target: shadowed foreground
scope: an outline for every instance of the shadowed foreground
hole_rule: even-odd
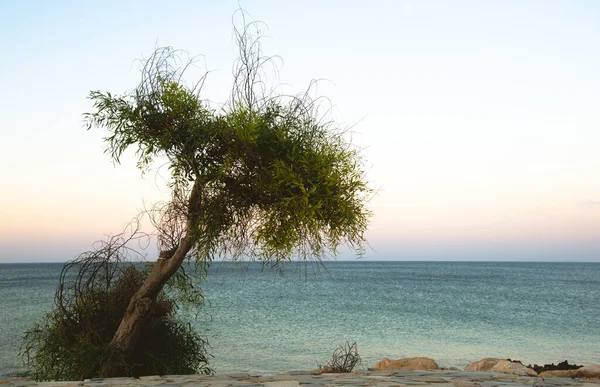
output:
[[[134,387],[143,386],[171,387],[182,386],[266,386],[270,387],[315,386],[412,386],[461,387],[494,387],[498,386],[507,387],[532,386],[543,387],[566,386],[584,386],[593,387],[600,386],[600,380],[582,380],[563,378],[545,378],[510,375],[498,373],[439,370],[440,371],[406,371],[345,373],[335,374],[319,374],[309,371],[294,371],[276,374],[244,373],[228,374],[211,376],[201,375],[157,376],[149,376],[138,378],[115,378],[93,379],[80,382],[44,382],[40,383],[24,380],[12,379],[0,380],[0,385],[15,387],[29,386],[50,387],[73,387],[80,386],[87,387],[130,386]]]

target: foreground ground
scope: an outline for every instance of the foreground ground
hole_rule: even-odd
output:
[[[572,386],[595,387],[600,386],[600,380],[582,380],[563,378],[551,378],[529,377],[487,372],[471,372],[441,370],[437,371],[417,371],[363,372],[348,374],[320,374],[304,371],[297,371],[275,374],[243,373],[217,375],[213,376],[194,375],[162,376],[152,376],[137,378],[111,378],[69,382],[35,382],[19,379],[10,379],[0,380],[0,386],[21,387],[28,386],[51,387],[119,387],[124,386],[135,387],[142,386],[165,387],[175,387],[210,386],[214,387],[235,386],[264,386],[268,387],[317,386],[424,386],[447,387],[508,387],[531,386],[541,387]]]

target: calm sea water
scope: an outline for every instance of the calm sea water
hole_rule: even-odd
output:
[[[357,343],[365,368],[384,357],[427,356],[434,358],[441,366],[464,366],[469,362],[485,357],[517,358],[526,363],[546,363],[564,360],[583,364],[600,363],[600,264],[578,263],[370,262],[328,262],[325,268],[309,264],[290,265],[282,276],[268,270],[261,271],[260,266],[219,263],[213,266],[203,287],[208,303],[194,324],[210,342],[214,358],[212,363],[217,372],[254,371],[266,372],[316,368],[316,362],[324,363],[337,345],[347,340]],[[1,264],[0,269],[0,376],[6,376],[22,370],[18,356],[22,333],[51,308],[61,264]]]

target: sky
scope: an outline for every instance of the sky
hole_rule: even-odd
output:
[[[231,21],[239,4],[256,20],[264,22],[263,52],[281,57],[271,82],[281,91],[304,91],[311,80],[319,79],[314,94],[328,98],[331,117],[351,131],[354,144],[362,149],[369,185],[377,191],[367,205],[374,213],[367,236],[371,246],[366,260],[497,260],[600,261],[600,49],[600,3],[596,1],[427,1],[228,1],[29,1],[5,0],[0,2],[0,181],[0,262],[65,261],[88,249],[104,235],[117,233],[145,206],[168,197],[166,167],[141,176],[130,153],[116,166],[104,152],[103,130],[85,130],[82,114],[93,110],[87,96],[92,89],[121,94],[134,89],[139,80],[139,60],[149,56],[157,46],[172,46],[198,56],[198,67],[187,76],[194,77],[210,71],[202,96],[216,105],[227,101],[232,79],[232,64],[237,54]],[[354,259],[345,252],[339,259]]]

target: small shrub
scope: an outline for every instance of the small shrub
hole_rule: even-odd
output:
[[[318,364],[318,371],[322,373],[350,373],[357,365],[361,363],[361,359],[358,353],[356,341],[351,344],[347,341],[335,349],[329,362],[323,366]]]
[[[55,307],[44,319],[26,332],[21,356],[29,371],[29,376],[37,380],[81,380],[99,376],[102,365],[112,354],[109,344],[133,295],[143,282],[148,270],[132,264],[112,260],[114,256],[104,254],[108,249],[86,255],[65,265],[55,299]],[[208,364],[207,344],[189,325],[182,321],[175,309],[175,300],[162,292],[147,314],[135,352],[126,359],[118,359],[122,376],[160,375],[170,374],[213,373]]]

